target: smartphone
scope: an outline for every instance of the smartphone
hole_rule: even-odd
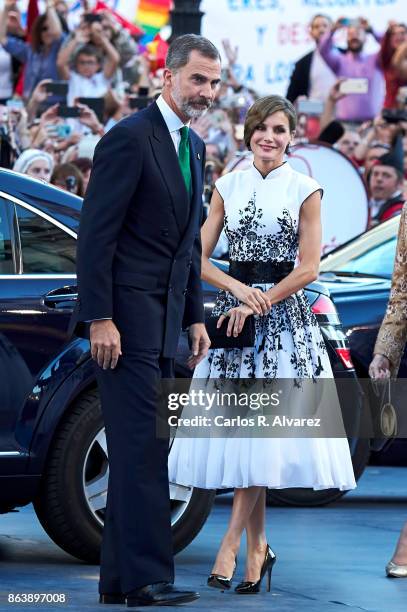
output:
[[[83,16],[83,17],[84,22],[90,25],[93,23],[101,23],[102,19],[102,17],[98,14],[88,13]]]
[[[153,100],[153,98],[145,97],[146,96],[139,97],[141,96],[138,96],[134,97],[130,97],[129,100],[129,105],[131,109],[134,109],[141,110],[147,107]]]
[[[6,101],[6,106],[11,110],[19,110],[24,107],[24,104],[22,100],[17,98],[12,98]]]
[[[94,111],[99,121],[103,122],[104,118],[104,114],[105,102],[104,98],[78,97],[77,100],[80,104],[84,104]]]
[[[66,96],[68,92],[68,82],[64,81],[53,81],[49,83],[47,83],[44,85],[46,92],[53,95],[62,96]]]
[[[390,124],[395,124],[407,121],[407,114],[405,111],[397,109],[383,109],[381,114],[383,119]]]
[[[359,19],[342,18],[340,21],[341,26],[346,27],[356,27],[360,24]]]
[[[71,126],[67,124],[57,124],[56,127],[56,134],[57,138],[65,139],[66,138],[71,135],[72,130]]]
[[[369,89],[369,83],[367,78],[348,78],[340,83],[339,89],[340,93],[347,94],[367,94]]]
[[[63,105],[59,105],[58,110],[58,115],[59,117],[68,118],[78,118],[80,115],[81,110],[77,107],[71,107]]]
[[[140,97],[144,97],[148,96],[149,92],[149,88],[147,87],[139,87],[138,90],[138,96]]]
[[[317,116],[321,115],[324,109],[324,102],[320,100],[314,99],[306,99],[302,100],[299,100],[297,104],[297,110],[298,114],[314,115]]]

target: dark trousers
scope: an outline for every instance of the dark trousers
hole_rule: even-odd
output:
[[[156,414],[158,391],[160,378],[170,378],[173,374],[173,360],[160,357],[159,350],[132,348],[122,346],[123,354],[114,370],[104,370],[96,365],[96,375],[101,397],[102,409],[105,425],[110,469],[106,512],[101,555],[99,593],[129,592],[147,584],[163,581],[173,582],[174,576],[168,474],[168,440],[156,438]]]

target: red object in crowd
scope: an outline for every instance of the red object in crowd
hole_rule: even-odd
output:
[[[165,63],[169,45],[166,41],[162,39],[159,33],[157,33],[151,42],[147,43],[146,47],[145,56],[149,59],[151,71],[154,72],[165,67]]]
[[[39,15],[38,0],[29,0],[29,2],[27,12],[27,26],[26,28],[27,40],[30,41],[32,27],[35,20]]]
[[[118,13],[113,9],[112,9],[106,4],[102,1],[98,0],[96,5],[92,12],[96,13],[104,11],[102,12],[109,12],[123,28],[127,29],[131,34],[131,35],[141,37],[146,33],[142,29],[124,18]]]
[[[31,38],[31,31],[33,24],[39,15],[38,0],[29,0],[27,11],[27,17],[26,36],[28,42]],[[22,97],[24,89],[24,68],[23,68],[16,84],[15,88],[14,93]]]
[[[399,214],[401,214],[402,209],[404,205],[404,198],[403,200],[401,195],[397,202],[393,203],[380,217],[380,223],[385,221]]]
[[[396,98],[400,87],[407,85],[407,81],[400,78],[396,70],[392,65],[392,59],[395,52],[391,45],[391,40],[392,28],[389,27],[383,37],[379,54],[380,63],[382,68],[386,86],[385,97],[383,107],[387,109],[395,108],[397,104]]]

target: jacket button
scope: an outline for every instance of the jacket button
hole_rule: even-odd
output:
[[[193,265],[192,264],[192,260],[193,259],[189,260],[188,265],[189,266]]]
[[[168,292],[172,292],[172,287],[170,284],[168,287]]]
[[[175,259],[174,257],[173,263],[175,264],[177,261],[176,257]]]
[[[182,292],[184,296],[187,294],[187,289],[184,289],[186,290],[182,290],[184,291]]]

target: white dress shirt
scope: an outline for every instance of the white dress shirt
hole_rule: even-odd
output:
[[[332,87],[337,80],[336,76],[331,69],[323,59],[317,47],[313,53],[310,72],[310,88],[308,96],[309,99],[316,99],[324,101],[328,98],[329,93]]]
[[[158,107],[163,117],[169,131],[175,147],[176,151],[178,155],[179,146],[181,138],[180,130],[185,124],[188,128],[190,123],[184,124],[178,116],[170,107],[164,99],[161,94],[156,101]]]

